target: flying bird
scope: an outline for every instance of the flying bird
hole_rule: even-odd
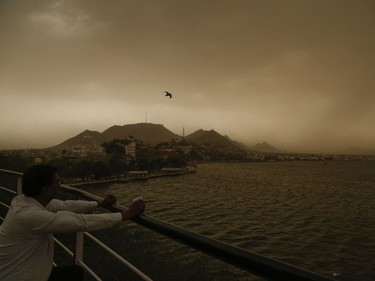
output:
[[[163,91],[165,92],[165,96],[169,96],[169,98],[172,98],[172,94],[167,91]]]

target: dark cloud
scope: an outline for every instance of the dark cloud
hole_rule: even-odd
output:
[[[66,131],[72,132],[65,120],[62,105],[71,107],[70,114],[75,118],[80,110],[86,111],[85,120],[79,127],[74,121],[70,128],[89,126],[93,130],[98,123],[93,112],[100,112],[103,118],[101,129],[110,123],[119,124],[141,119],[134,114],[148,110],[155,123],[162,123],[178,132],[182,126],[190,126],[192,130],[205,126],[216,129],[223,134],[233,135],[248,143],[259,138],[292,149],[298,145],[302,148],[317,149],[323,145],[333,149],[339,138],[341,145],[372,147],[375,136],[370,128],[375,120],[372,107],[375,103],[373,75],[375,63],[375,5],[373,1],[306,1],[289,0],[243,1],[166,1],[60,1],[0,1],[0,34],[2,41],[0,48],[0,86],[2,118],[8,118],[12,107],[13,113],[28,107],[29,100],[38,100],[45,105],[38,108],[45,114],[55,113],[50,117]],[[29,111],[29,123],[12,121],[15,132],[40,121],[39,115]],[[166,104],[161,98],[164,90],[175,92],[173,104]],[[177,112],[181,117],[167,122],[167,116]],[[110,110],[106,108],[123,103],[123,109]],[[41,122],[41,132],[49,125]],[[10,127],[7,135],[13,135]]]

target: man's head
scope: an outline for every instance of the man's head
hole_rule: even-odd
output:
[[[52,197],[57,193],[57,188],[61,182],[57,174],[57,167],[50,165],[35,165],[26,170],[22,178],[22,190],[25,195],[31,197],[37,197],[45,191],[50,192]]]

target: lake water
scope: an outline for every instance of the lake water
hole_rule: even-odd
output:
[[[142,182],[86,187],[90,192],[103,196],[110,193],[117,195],[120,204],[126,206],[137,196],[143,196],[147,204],[145,214],[167,222],[271,258],[277,259],[338,280],[375,280],[375,162],[334,161],[324,162],[294,162],[232,163],[213,163],[199,165],[196,173],[178,177],[160,178]],[[228,266],[209,257],[184,249],[178,242],[168,243],[164,237],[149,237],[151,234],[143,234],[142,247],[152,247],[151,253],[157,248],[155,269],[149,263],[146,269],[154,280],[210,280],[259,280],[248,273]],[[174,264],[170,268],[162,269],[167,264]],[[184,277],[176,278],[182,272]],[[183,266],[187,268],[181,269],[174,268]]]

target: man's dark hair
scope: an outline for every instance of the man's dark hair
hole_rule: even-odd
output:
[[[22,179],[22,190],[25,195],[30,197],[34,197],[38,196],[41,192],[43,187],[47,186],[52,184],[53,179],[53,175],[57,172],[57,167],[50,165],[46,165],[36,165],[31,167],[24,172]]]

